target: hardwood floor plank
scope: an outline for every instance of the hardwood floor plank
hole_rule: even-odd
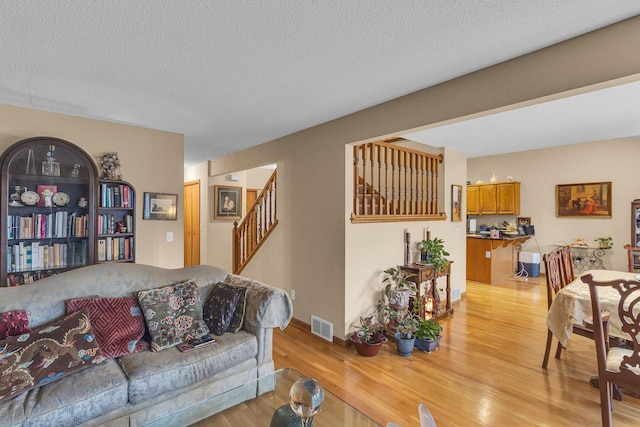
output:
[[[359,357],[354,349],[327,342],[298,327],[290,326],[284,331],[276,331],[274,339],[274,361],[277,368],[291,367],[319,380],[324,387],[383,425],[389,420],[406,427],[419,425],[417,409],[419,403],[425,403],[440,426],[600,426],[599,391],[589,386],[589,378],[597,372],[594,342],[582,337],[576,336],[558,361],[552,355],[547,371],[541,368],[546,338],[546,284],[542,278],[512,279],[493,286],[468,281],[466,297],[454,304],[455,314],[441,322],[445,329],[439,349],[431,354],[416,352],[409,359],[397,356],[394,343],[386,344],[378,355],[372,358]],[[640,400],[626,395],[621,403],[616,400],[613,415],[614,425],[640,425]]]

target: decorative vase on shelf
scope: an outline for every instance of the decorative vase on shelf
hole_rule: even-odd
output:
[[[498,181],[497,175],[494,173],[490,179],[490,183],[497,183]]]
[[[56,177],[60,176],[60,164],[55,159],[54,155],[55,147],[51,145],[47,154],[47,158],[42,162],[42,175],[45,176],[56,176]]]

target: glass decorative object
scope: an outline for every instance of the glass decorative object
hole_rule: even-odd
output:
[[[74,166],[72,170],[69,174],[69,177],[73,178],[77,178],[79,177],[80,169],[80,164],[74,164]]]
[[[28,175],[36,175],[35,158],[34,151],[31,147],[28,150],[28,156],[26,169],[25,174]]]
[[[313,417],[319,413],[324,399],[324,391],[322,386],[317,380],[310,378],[301,378],[295,382],[291,388],[289,395],[289,403],[292,410],[296,414],[301,418],[302,424],[305,427],[311,426]]]
[[[54,157],[55,147],[54,145],[50,145],[47,153],[47,157],[42,163],[42,175],[45,176],[56,176],[56,177],[60,176],[60,164],[56,161]]]

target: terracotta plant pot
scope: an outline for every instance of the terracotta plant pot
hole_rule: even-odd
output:
[[[358,341],[357,339],[351,338],[351,341],[354,345],[358,354],[365,357],[371,357],[376,355],[380,350],[383,344],[387,342],[386,338],[378,343],[372,344],[364,342]]]

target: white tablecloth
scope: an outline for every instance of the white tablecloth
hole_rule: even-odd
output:
[[[589,287],[578,277],[556,295],[549,309],[546,324],[562,345],[566,347],[570,340],[574,324],[583,325],[583,319],[592,315]],[[609,332],[610,336],[625,337],[621,330],[622,323],[617,313],[620,296],[616,289],[608,288],[598,288],[601,309],[611,312],[609,323]],[[606,270],[590,270],[584,272],[580,276],[592,274],[595,281],[609,281],[617,279],[634,279],[637,273]]]

